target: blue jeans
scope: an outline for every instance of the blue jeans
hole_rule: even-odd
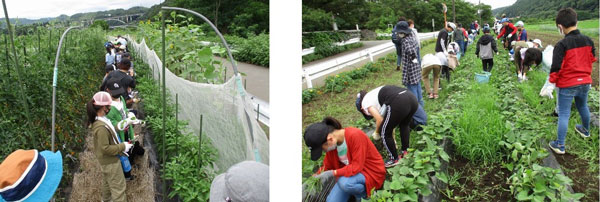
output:
[[[413,93],[416,97],[420,106],[423,107],[424,107],[424,101],[422,97],[422,91],[420,82],[416,84],[409,84],[405,85],[407,89]]]
[[[413,121],[415,125],[427,125],[427,115],[424,110],[422,106],[420,105],[419,104],[418,108],[413,116]]]
[[[585,129],[589,130],[590,122],[590,114],[589,109],[587,105],[588,92],[590,88],[590,84],[585,84],[567,88],[559,88],[558,93],[558,112],[559,116],[558,121],[558,144],[564,145],[571,111],[572,100],[574,99],[576,107],[581,117],[581,120]]]
[[[466,41],[463,40],[459,40],[461,41],[456,41],[460,48],[460,52],[461,56],[464,56],[465,50],[465,45],[467,44],[463,43]],[[457,54],[458,56],[458,53]]]
[[[361,198],[366,197],[366,190],[365,185],[366,181],[364,175],[359,173],[355,175],[350,177],[340,177],[335,185],[327,197],[327,202],[346,202],[349,200],[350,196],[354,195],[356,199],[360,200]]]

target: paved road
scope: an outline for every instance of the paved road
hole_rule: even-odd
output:
[[[243,76],[243,80],[246,84],[246,90],[251,94],[268,103],[269,101],[269,68],[241,62],[238,61],[238,70],[247,76]],[[231,65],[228,61],[223,63],[227,66],[227,77],[230,78],[233,74]],[[224,58],[220,58],[222,62]]]
[[[361,41],[364,45],[362,47],[331,56],[326,58],[311,62],[303,65],[303,68],[311,65],[340,57],[357,52],[359,52],[365,49],[373,47],[382,44],[390,42],[390,40],[380,40],[376,41]],[[318,78],[314,78],[312,81],[313,86],[315,87],[319,86],[323,86],[328,75],[332,75],[339,74],[337,73],[348,71],[362,66],[371,61],[367,59],[361,61],[343,68],[343,69],[336,71],[324,76]],[[396,53],[395,48],[390,50],[382,53],[383,54],[374,55],[372,59],[376,60],[389,54],[390,53]],[[303,89],[307,88],[306,82],[303,79]],[[395,68],[394,66],[390,68]]]
[[[334,60],[343,56],[359,52],[372,47],[386,43],[388,43],[392,40],[378,40],[376,41],[360,41],[364,44],[362,47],[341,53],[322,59],[308,63],[303,65],[303,68],[330,60]],[[327,77],[328,76],[338,74],[338,73],[348,71],[360,67],[366,64],[371,61],[368,59],[364,59],[349,66],[344,67],[341,69],[320,77],[318,78],[312,78],[312,83],[313,87],[323,86]],[[396,52],[394,48],[389,50],[378,54],[373,56],[373,60],[375,61],[379,58],[384,57],[388,54]],[[435,35],[436,32],[432,32],[428,33],[419,33],[419,37],[425,37],[420,39],[421,41],[430,39],[431,35]],[[308,88],[304,79],[302,88],[304,89]],[[389,68],[395,68],[394,66]]]
[[[321,59],[304,64],[303,63],[303,68],[311,65],[315,64],[335,58],[343,56],[364,50],[375,46],[389,42],[391,40],[378,40],[376,41],[361,41],[363,44],[363,46],[359,48],[353,49],[349,51],[344,52],[331,56]]]

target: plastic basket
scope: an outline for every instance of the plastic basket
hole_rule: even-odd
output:
[[[480,83],[488,83],[489,81],[489,77],[490,79],[491,73],[489,72],[485,72],[481,73],[475,73],[475,80]]]

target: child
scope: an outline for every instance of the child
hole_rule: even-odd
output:
[[[550,148],[557,154],[565,154],[565,140],[570,114],[572,101],[575,100],[575,104],[581,117],[582,125],[578,123],[575,127],[575,131],[585,138],[589,137],[590,113],[587,104],[588,91],[592,82],[591,74],[592,70],[592,63],[597,61],[594,44],[590,38],[581,34],[577,27],[577,13],[571,8],[564,8],[559,11],[555,20],[559,33],[565,37],[557,43],[554,49],[549,79],[550,85],[545,86],[540,93],[541,96],[545,96],[552,97],[552,91],[558,86],[558,111],[559,116],[558,121],[557,140],[549,142]]]
[[[490,72],[493,66],[493,52],[497,52],[495,53],[498,54],[498,52],[495,39],[490,35],[490,29],[488,28],[484,28],[483,30],[484,34],[478,41],[477,43],[476,50],[475,54],[482,60],[483,70],[483,71]]]

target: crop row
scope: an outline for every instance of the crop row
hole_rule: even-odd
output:
[[[183,201],[208,201],[209,197],[211,183],[216,174],[212,167],[214,161],[217,157],[217,153],[205,134],[202,134],[202,141],[200,146],[198,135],[191,132],[186,121],[175,119],[175,104],[171,101],[167,94],[166,116],[165,121],[166,123],[164,138],[162,133],[162,94],[158,84],[152,77],[148,64],[142,63],[135,67],[138,75],[136,88],[142,96],[143,100],[143,108],[149,128],[152,132],[158,153],[162,155],[164,144],[166,156],[160,156],[160,159],[166,158],[166,166],[162,169],[161,177],[170,181],[170,185],[168,197],[172,198],[176,196]],[[162,142],[165,137],[166,142]]]

